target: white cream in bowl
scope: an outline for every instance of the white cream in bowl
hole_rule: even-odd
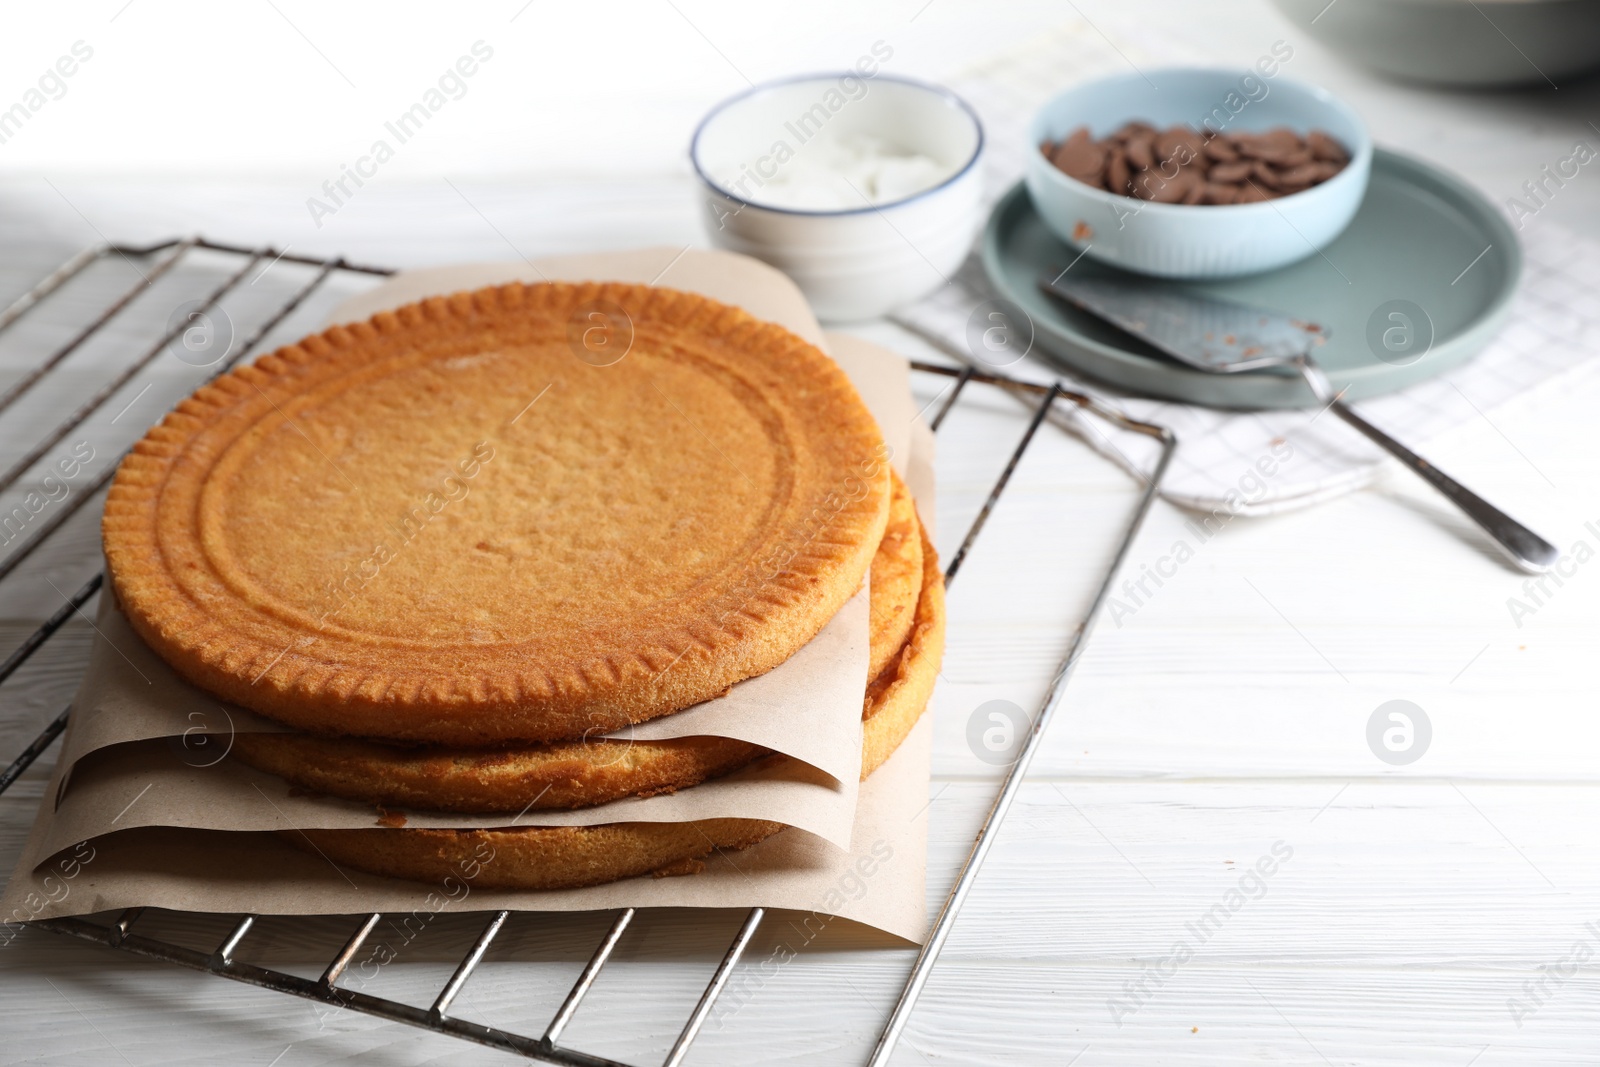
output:
[[[902,200],[944,182],[958,167],[903,148],[882,137],[860,132],[832,138],[825,132],[781,167],[771,168],[772,178],[755,184],[756,175],[749,162],[725,169],[713,177],[722,188],[748,198],[757,194],[763,206],[826,212],[853,209],[868,203],[877,206]]]

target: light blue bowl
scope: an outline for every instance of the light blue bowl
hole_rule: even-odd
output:
[[[1168,68],[1096,80],[1065,91],[1046,104],[1032,121],[1025,182],[1038,213],[1058,238],[1091,257],[1127,270],[1169,278],[1218,278],[1271,270],[1312,255],[1339,235],[1354,217],[1366,190],[1373,152],[1370,136],[1353,110],[1322,89],[1258,72],[1199,68]],[[1037,147],[1047,140],[1059,140],[1081,125],[1099,139],[1132,120],[1148,121],[1159,128],[1180,124],[1235,134],[1286,126],[1302,134],[1318,128],[1338,140],[1352,156],[1349,165],[1331,180],[1284,198],[1254,204],[1182,205],[1147,202],[1097,189],[1067,176],[1047,161]]]

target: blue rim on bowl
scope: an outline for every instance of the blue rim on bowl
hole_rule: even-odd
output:
[[[691,138],[689,149],[690,162],[699,178],[710,188],[734,203],[780,214],[825,217],[859,215],[909,203],[930,195],[955,183],[971,170],[981,157],[986,139],[984,127],[975,109],[957,94],[943,86],[899,75],[875,74],[868,78],[856,71],[848,70],[797,75],[757,84],[719,102],[699,122]],[[777,206],[743,197],[729,190],[710,176],[700,163],[699,148],[702,135],[709,124],[728,108],[750,97],[788,85],[806,82],[840,79],[848,76],[868,81],[888,81],[921,89],[943,98],[965,113],[972,123],[976,138],[971,155],[958,169],[939,183],[896,200],[846,209],[802,209]]]

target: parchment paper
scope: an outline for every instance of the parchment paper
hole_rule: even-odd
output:
[[[119,828],[124,812],[98,823],[104,829],[65,854],[53,854],[55,800],[62,793],[68,762],[59,763],[24,854],[0,904],[0,922],[78,914],[142,904],[181,910],[291,914],[327,914],[413,910],[425,904],[436,909],[592,910],[629,906],[767,906],[819,911],[868,924],[909,940],[920,940],[927,928],[923,892],[930,727],[924,720],[898,752],[859,790],[848,853],[805,831],[789,830],[746,852],[713,858],[701,876],[663,879],[637,878],[607,886],[562,892],[483,892],[441,897],[442,888],[340,870],[270,834],[254,831],[161,827]],[[646,269],[665,257],[649,252],[599,257],[565,257],[579,276],[648,281],[704,292],[821,340],[807,310],[804,324],[789,318],[804,301],[783,276],[749,260],[726,253],[679,253],[650,275]],[[890,443],[911,442],[896,451],[925,521],[932,523],[931,435],[909,418],[899,426],[890,423],[896,400],[871,405]],[[847,359],[886,381],[907,380],[903,359],[846,341]],[[485,266],[481,273],[457,283],[430,282],[423,292],[447,291],[509,279]],[[555,277],[556,260],[516,266],[523,275]],[[911,409],[907,393],[898,410]],[[859,766],[859,732],[854,759]]]
[[[606,736],[640,740],[693,736],[729,736],[781,752],[817,767],[841,783],[859,772],[859,710],[868,660],[867,598],[859,593],[793,658],[766,674],[735,684],[726,696]],[[123,743],[204,733],[218,736],[221,748],[234,733],[293,732],[290,728],[233,704],[222,702],[185,681],[136,636],[110,595],[102,596],[87,672],[73,703],[73,729],[63,743],[61,760],[69,764],[98,749]],[[793,708],[804,689],[806,715],[784,714],[781,709]]]
[[[145,906],[196,912],[306,915],[480,911],[592,911],[625,907],[786,908],[842,917],[920,944],[927,931],[924,885],[932,722],[926,714],[897,752],[861,787],[852,850],[839,850],[806,833],[789,829],[743,852],[710,856],[702,873],[674,878],[641,877],[584,889],[555,891],[475,890],[464,876],[448,886],[389,879],[335,866],[273,834],[150,827],[97,837],[35,870],[41,835],[48,831],[48,817],[41,818],[0,903],[0,922],[25,921]]]
[[[856,733],[854,769],[841,779],[789,756],[768,757],[742,770],[672,794],[624,799],[584,809],[558,809],[491,815],[416,812],[401,807],[408,827],[457,828],[602,824],[621,821],[676,822],[723,817],[757,818],[783,822],[809,831],[845,849],[849,846],[859,778],[861,702],[868,661],[865,646],[855,638],[865,631],[868,597],[863,589],[842,610],[858,617],[841,626],[829,626],[780,668],[734,687],[756,694],[741,701],[752,717],[768,706],[775,713],[817,720],[848,706]],[[238,831],[298,828],[358,828],[382,825],[374,805],[305,793],[278,776],[254,770],[227,755],[228,734],[212,733],[203,744],[179,737],[126,742],[79,755],[59,790],[54,825],[44,845],[49,853],[110,830],[153,825]],[[122,648],[132,657],[141,649],[150,662],[139,668],[165,678],[160,692],[184,691],[185,704],[199,703],[215,722],[221,715],[216,703],[180,681],[129,632]],[[145,707],[162,710],[152,686],[140,686],[136,677],[123,683]],[[116,715],[117,700],[99,704],[101,719]],[[81,747],[70,737],[64,749],[81,754]],[[115,648],[105,660],[121,660]]]

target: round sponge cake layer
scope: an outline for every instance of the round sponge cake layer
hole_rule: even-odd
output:
[[[700,702],[781,663],[811,639],[859,587],[888,518],[888,466],[876,425],[843,372],[818,349],[780,328],[700,296],[633,284],[517,284],[429,300],[308,338],[221,377],[183,402],[123,462],[108,497],[102,531],[114,590],[135,631],[190,683],[308,732],[457,745],[573,739],[611,731]]]
[[[506,813],[592,806],[631,795],[645,796],[688,787],[744,767],[768,753],[757,745],[725,737],[695,736],[653,741],[599,737],[543,744],[469,748],[442,746],[400,746],[355,739],[292,733],[250,733],[236,736],[231,753],[249,766],[279,776],[306,790],[390,807],[470,813]],[[924,580],[923,536],[908,491],[895,475],[889,525],[871,562],[869,679],[876,681],[889,664],[901,661],[916,621]]]

